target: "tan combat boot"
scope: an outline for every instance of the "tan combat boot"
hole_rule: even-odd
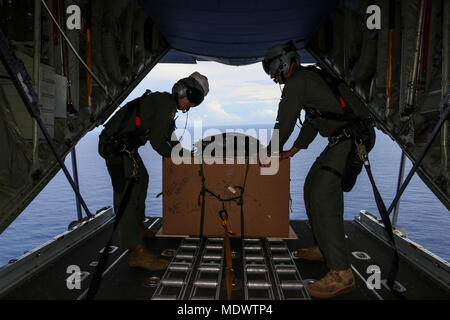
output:
[[[142,245],[138,245],[130,250],[130,254],[129,267],[141,267],[147,269],[151,271],[165,270],[169,265],[169,261],[159,258],[148,250]]]
[[[338,271],[334,270],[329,271],[326,276],[318,281],[312,283],[307,286],[307,290],[310,296],[317,298],[326,299],[335,297],[341,294],[347,293],[353,291],[355,288],[355,282],[352,271],[349,267],[349,269],[343,270]]]
[[[299,258],[312,261],[324,261],[324,259],[323,255],[318,246],[314,247],[301,249],[295,251],[294,255]]]
[[[146,227],[145,226],[143,222],[139,227],[141,235],[145,238],[154,238],[156,234],[155,232],[151,230]]]

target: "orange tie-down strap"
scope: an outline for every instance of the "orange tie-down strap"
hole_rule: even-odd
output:
[[[230,228],[227,223],[228,213],[224,210],[223,210],[219,213],[222,220],[222,225],[224,229],[225,247],[226,269],[226,277],[227,297],[229,301],[231,297],[233,278],[233,274],[232,261],[230,241],[229,234],[234,234],[234,233]],[[222,214],[225,213],[225,215]]]

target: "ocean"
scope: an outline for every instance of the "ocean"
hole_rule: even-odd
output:
[[[76,203],[73,191],[61,170],[57,175],[23,212],[0,236],[0,266],[49,240],[56,235],[66,231],[70,222],[77,219]],[[431,191],[426,186],[416,174],[406,189],[400,203],[398,226],[405,229],[409,238],[445,260],[450,260],[450,213]],[[97,153],[98,136],[102,128],[97,128],[86,135],[76,146],[80,191],[91,212],[95,213],[99,209],[112,204],[113,193],[109,176],[104,161]],[[377,142],[369,156],[375,180],[386,205],[388,207],[395,196],[401,155],[401,151],[394,141],[377,129]],[[308,149],[300,151],[291,161],[291,190],[292,206],[291,219],[306,219],[303,201],[303,184],[310,167],[328,143],[326,139],[318,136]],[[148,143],[139,150],[149,173],[150,180],[146,203],[146,216],[162,216],[162,199],[155,197],[162,191],[161,158]],[[370,182],[364,169],[351,193],[345,193],[345,220],[352,220],[363,208],[379,217]],[[242,127],[216,127],[223,132],[227,129],[271,129],[273,125],[261,125]],[[299,130],[297,127],[284,148],[290,147],[297,136]],[[72,168],[70,154],[65,161],[70,172]],[[407,158],[405,172],[405,178],[412,165]],[[194,129],[188,128],[189,133]]]

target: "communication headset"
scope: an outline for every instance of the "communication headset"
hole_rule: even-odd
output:
[[[194,79],[187,78],[179,80],[173,87],[172,90],[172,94],[178,99],[187,96],[188,100],[196,105],[199,105],[204,99],[204,95],[201,89],[200,89],[195,86]]]

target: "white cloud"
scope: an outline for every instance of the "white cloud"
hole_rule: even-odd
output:
[[[280,89],[264,72],[260,63],[244,66],[230,66],[212,62],[200,62],[196,64],[157,64],[149,74],[134,91],[130,98],[138,97],[147,89],[154,91],[170,91],[174,83],[180,79],[187,76],[196,71],[208,77],[210,88],[210,92],[203,103],[197,108],[191,109],[188,126],[192,125],[193,119],[201,119],[209,125],[225,125],[261,123],[271,123],[274,119],[281,94]],[[264,110],[273,110],[261,112],[257,109],[264,105]]]
[[[260,111],[261,114],[266,115],[271,117],[275,117],[277,116],[277,112],[275,110],[269,109],[265,109]]]
[[[236,121],[241,119],[238,115],[227,113],[219,102],[215,100],[210,100],[208,99],[205,103],[204,109],[205,107],[207,115],[206,116],[214,115],[217,118],[224,120]]]

